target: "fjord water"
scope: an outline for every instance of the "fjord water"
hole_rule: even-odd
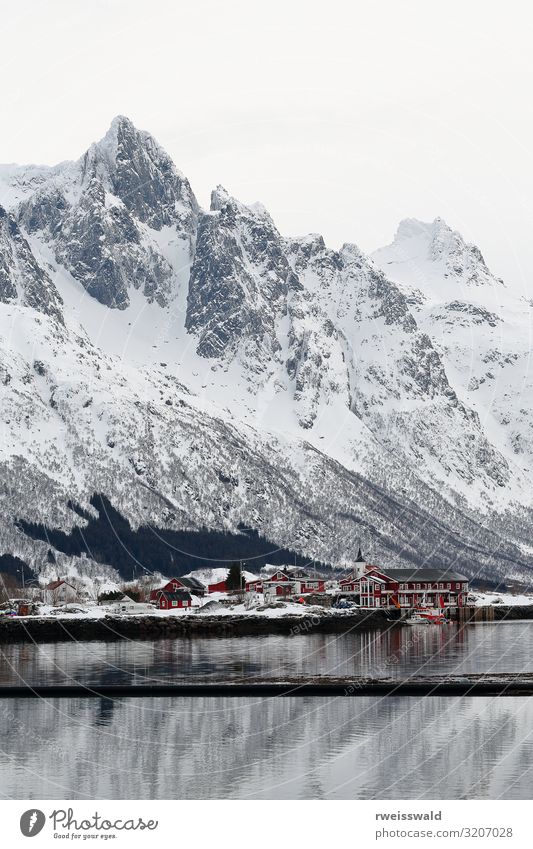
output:
[[[0,700],[0,796],[19,798],[530,798],[533,775],[533,700],[525,698],[316,698],[132,698]],[[532,622],[516,622],[448,628],[427,627],[338,635],[307,635],[104,643],[21,644],[2,647],[1,684],[59,682],[99,683],[186,680],[214,680],[306,674],[405,676],[443,672],[531,672]]]
[[[341,698],[304,698],[253,699],[246,698],[106,699],[30,700],[0,703],[0,720],[3,752],[0,761],[0,792],[4,798],[415,798],[530,798],[533,775],[533,702],[525,698]]]
[[[0,684],[96,683],[150,683],[186,680],[222,681],[253,678],[307,675],[398,677],[444,673],[515,672],[532,671],[533,620],[462,626],[420,626],[367,631],[357,630],[342,634],[299,633],[285,636],[182,638],[151,641],[65,642],[45,644],[17,644],[0,646]]]

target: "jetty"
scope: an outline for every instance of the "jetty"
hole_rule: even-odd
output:
[[[398,696],[433,697],[437,696],[508,697],[533,697],[533,673],[502,673],[498,674],[485,674],[418,676],[400,679],[386,678],[317,676],[313,677],[295,677],[279,679],[265,678],[250,678],[228,682],[175,682],[152,684],[134,684],[114,683],[87,685],[69,684],[0,686],[0,698],[35,698],[39,699],[62,698],[107,698],[142,697],[146,698],[177,697],[243,697],[254,698],[277,697],[352,697],[375,696],[381,697]]]

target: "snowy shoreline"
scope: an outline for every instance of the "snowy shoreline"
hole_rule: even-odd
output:
[[[21,642],[54,642],[74,640],[81,641],[149,640],[163,638],[204,636],[218,637],[281,634],[292,636],[320,632],[343,634],[355,629],[403,627],[398,614],[378,610],[344,611],[319,611],[310,608],[297,615],[293,613],[274,616],[229,613],[206,615],[190,614],[182,615],[156,615],[152,614],[126,615],[40,617],[36,616],[0,618],[0,643]],[[491,624],[495,622],[533,619],[533,606],[498,606],[472,608],[472,618],[468,624]],[[490,612],[486,619],[479,615],[483,610]]]
[[[311,609],[296,615],[292,614],[272,617],[256,615],[198,615],[194,614],[157,616],[152,614],[130,615],[108,615],[96,618],[79,616],[43,617],[34,616],[0,619],[0,643],[28,641],[33,642],[50,642],[74,640],[89,640],[112,641],[119,639],[146,640],[169,637],[220,636],[248,636],[270,634],[298,635],[318,631],[334,633],[343,633],[355,628],[384,628],[399,625],[399,618],[393,620],[381,611],[354,611],[317,612]]]

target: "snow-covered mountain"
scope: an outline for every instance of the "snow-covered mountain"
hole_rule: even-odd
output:
[[[439,220],[430,225],[403,221],[393,244],[369,259],[353,243],[331,251],[318,234],[296,239],[283,237],[261,204],[244,205],[218,186],[207,211],[200,209],[189,184],[153,138],[119,116],[104,137],[75,162],[48,167],[2,166],[0,172],[0,369],[2,424],[0,447],[0,553],[14,553],[39,570],[51,541],[61,568],[88,568],[72,540],[96,511],[93,495],[99,492],[134,529],[238,532],[243,526],[254,529],[272,544],[337,566],[351,563],[359,540],[377,562],[451,565],[471,574],[529,576],[533,560],[529,539],[533,524],[529,497],[533,467],[529,396],[533,391],[528,370],[530,304],[514,295],[488,271],[480,252]],[[63,532],[63,548],[56,533],[47,542],[48,529]],[[192,547],[191,568],[201,566]]]
[[[425,331],[438,351],[451,384],[463,403],[475,411],[488,438],[508,463],[529,475],[533,456],[533,421],[530,413],[533,402],[533,374],[530,363],[533,322],[533,301],[507,286],[490,272],[479,249],[467,243],[440,218],[428,224],[413,220],[402,221],[393,243],[373,254],[375,262],[401,289],[420,328]],[[515,479],[508,479],[514,491]]]

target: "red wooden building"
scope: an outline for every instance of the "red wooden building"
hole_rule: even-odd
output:
[[[189,592],[182,590],[169,591],[163,590],[159,590],[156,600],[157,607],[164,610],[191,607],[192,605],[192,597]]]
[[[351,575],[340,581],[341,594],[350,597],[361,607],[411,609],[423,606],[434,608],[461,607],[467,605],[468,587],[468,579],[463,575],[453,571],[444,569],[385,569],[365,563],[362,557]]]
[[[162,586],[150,592],[150,601],[157,601],[158,595],[161,591],[172,592],[179,590],[187,591],[198,596],[204,596],[206,592],[206,587],[198,579],[186,576],[179,578],[172,578]]]
[[[227,577],[215,583],[208,585],[208,593],[213,593],[217,592],[224,593],[228,592],[226,579]],[[252,591],[255,592],[262,592],[262,579],[256,578],[258,579],[246,580],[245,583],[245,591],[248,592]]]
[[[325,588],[325,580],[319,577],[311,576],[305,570],[297,568],[286,568],[279,569],[267,578],[263,579],[263,592],[267,595],[282,597],[297,595],[298,596],[308,593],[316,593],[323,592]]]
[[[209,594],[217,592],[223,593],[227,593],[227,589],[226,578],[215,583],[208,585],[208,592]]]

